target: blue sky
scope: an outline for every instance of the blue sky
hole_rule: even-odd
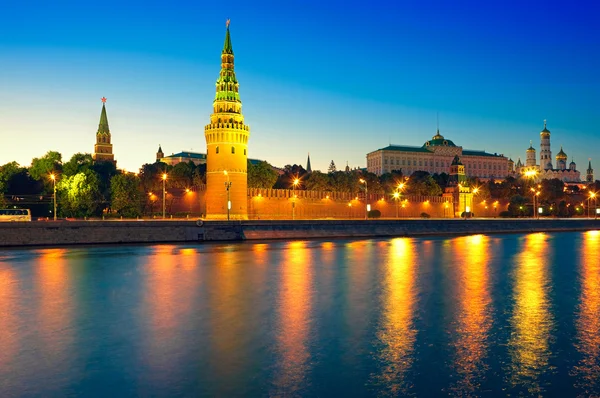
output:
[[[4,5],[0,20],[0,116],[4,142],[0,147],[0,165],[15,159],[24,166],[50,149],[60,151],[67,160],[75,152],[92,152],[101,106],[100,97],[108,97],[107,110],[118,166],[134,172],[141,164],[153,161],[159,143],[167,155],[184,150],[205,151],[204,126],[209,120],[227,19],[231,18],[231,31],[244,114],[251,129],[248,156],[266,160],[277,166],[296,163],[304,165],[309,151],[313,168],[325,170],[333,159],[338,167],[365,167],[366,153],[392,144],[421,145],[435,134],[437,113],[442,134],[467,149],[479,149],[524,159],[530,139],[539,150],[539,133],[547,119],[555,155],[562,145],[569,158],[573,157],[583,171],[590,157],[600,171],[600,136],[595,130],[600,114],[600,33],[595,20],[599,7],[592,2],[546,3],[458,1],[342,2],[288,1],[267,2],[131,1],[124,3],[109,0],[101,2],[12,2]]]

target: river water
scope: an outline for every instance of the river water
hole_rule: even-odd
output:
[[[533,395],[569,397],[600,395],[600,231],[580,233],[546,233],[439,238],[264,242],[255,243],[17,249],[0,251],[0,396],[89,397],[124,396],[480,396]]]

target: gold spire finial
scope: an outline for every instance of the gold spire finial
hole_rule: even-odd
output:
[[[546,128],[547,121],[548,120],[544,119],[544,128]]]
[[[230,23],[230,19],[227,19],[226,24],[226,28],[229,28]]]

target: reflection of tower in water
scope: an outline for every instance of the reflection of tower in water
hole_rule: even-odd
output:
[[[385,264],[384,288],[382,293],[383,311],[378,336],[382,346],[377,359],[381,364],[381,369],[378,375],[373,377],[372,383],[379,394],[385,392],[393,396],[409,394],[412,385],[405,375],[412,366],[414,359],[414,347],[417,331],[414,321],[417,299],[416,281],[417,275],[416,248],[413,240],[408,238],[398,238],[391,241],[391,245]]]
[[[541,394],[543,390],[539,381],[540,375],[547,370],[550,354],[550,332],[553,326],[553,322],[548,294],[550,280],[547,267],[548,251],[548,235],[541,233],[527,235],[523,246],[519,251],[514,272],[513,283],[513,296],[514,304],[510,321],[512,332],[508,347],[512,362],[510,366],[510,383],[514,386],[521,386],[526,388],[530,394]]]
[[[306,242],[296,241],[288,243],[288,249],[284,251],[283,262],[280,269],[281,279],[278,303],[277,354],[277,374],[274,381],[274,390],[271,395],[280,396],[296,396],[301,395],[300,388],[304,386],[306,375],[310,368],[310,353],[308,348],[309,336],[311,332],[311,306],[313,265],[307,252]]]
[[[458,273],[458,283],[460,287],[458,292],[459,308],[457,319],[457,338],[454,345],[456,351],[455,370],[459,378],[451,390],[456,394],[460,396],[473,394],[477,392],[484,373],[487,367],[484,361],[488,354],[488,339],[492,321],[489,281],[489,270],[490,238],[483,235],[473,235],[454,240],[458,253],[453,257],[458,260],[455,268]]]
[[[576,387],[582,390],[585,396],[596,394],[600,391],[600,231],[589,231],[584,234],[583,247],[581,251],[580,267],[581,289],[578,317],[576,324],[577,330],[577,336],[576,347],[583,357],[574,369],[577,382]]]

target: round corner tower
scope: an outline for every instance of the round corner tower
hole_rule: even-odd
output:
[[[234,55],[231,42],[229,27],[227,20],[225,41],[221,57],[221,71],[216,83],[216,93],[209,125],[205,125],[205,137],[207,145],[206,194],[206,217],[210,219],[248,219],[247,208],[247,145],[250,131],[249,126],[245,125],[242,113],[242,105],[239,95],[239,85],[234,72]]]

